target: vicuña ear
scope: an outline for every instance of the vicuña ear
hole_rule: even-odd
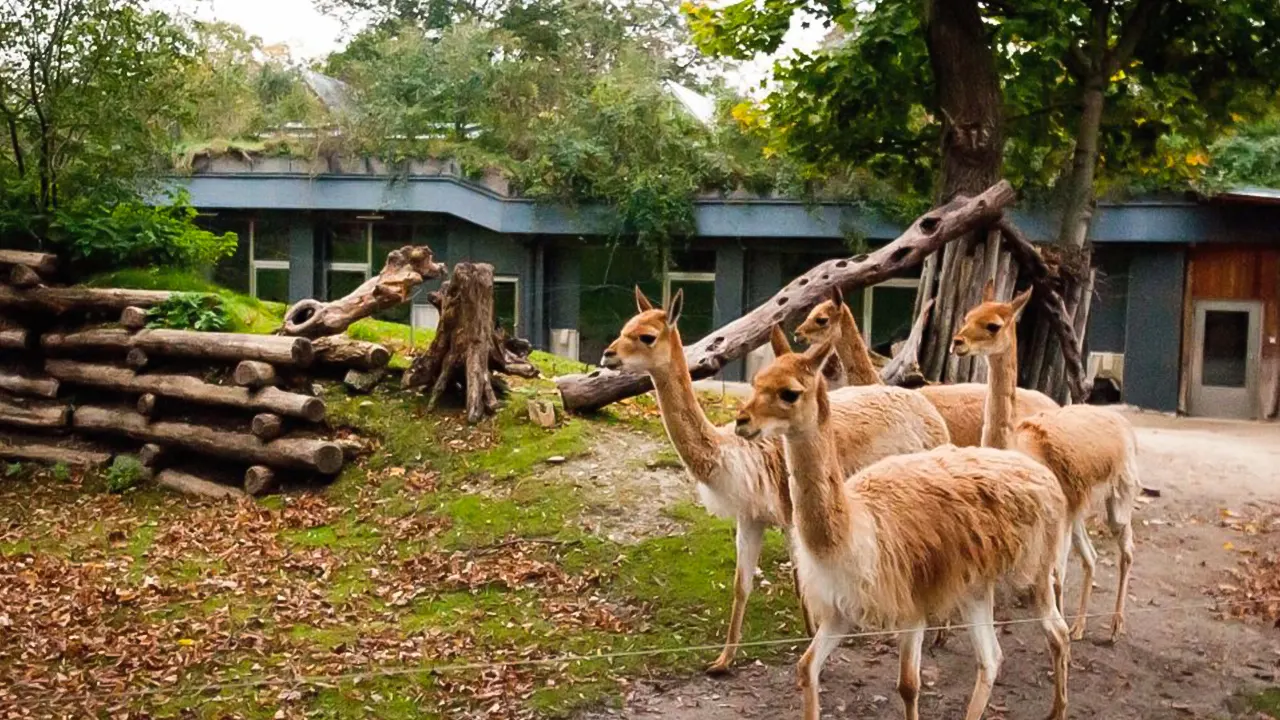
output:
[[[1014,318],[1018,319],[1028,303],[1033,293],[1033,288],[1029,288],[1014,298],[1011,304],[1014,312]]]
[[[639,312],[644,312],[653,309],[653,305],[637,284],[634,290],[637,308]]]
[[[771,331],[770,340],[771,348],[775,357],[780,357],[791,353],[792,349],[780,324],[774,324]]]
[[[671,298],[665,310],[667,317],[667,322],[671,327],[676,325],[682,312],[683,300],[683,289],[679,289]]]
[[[830,294],[830,298],[837,309],[843,305],[844,305],[844,300],[842,290],[837,286],[832,286]]]
[[[982,295],[982,302],[992,302],[995,298],[995,289],[993,280],[988,279],[984,287]]]
[[[812,346],[805,351],[804,356],[804,364],[808,372],[815,375],[821,374],[822,369],[830,355],[832,355],[834,348],[833,343],[829,338],[816,345]]]

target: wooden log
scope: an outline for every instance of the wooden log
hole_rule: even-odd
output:
[[[126,365],[134,370],[141,370],[147,367],[150,363],[150,359],[146,352],[137,348],[131,348],[126,355]]]
[[[136,331],[144,329],[148,322],[147,309],[131,306],[123,309],[120,316],[119,324],[128,330],[132,331]]]
[[[143,466],[150,469],[158,469],[160,465],[164,462],[169,454],[168,450],[163,446],[153,443],[148,443],[143,445],[138,454],[139,459]]]
[[[27,329],[22,328],[4,327],[0,329],[0,349],[11,350],[25,350],[29,349],[31,336]]]
[[[233,373],[233,383],[244,387],[256,389],[276,385],[278,381],[276,370],[272,365],[258,361],[246,360],[238,363]]]
[[[34,310],[57,315],[73,311],[88,311],[119,312],[129,306],[149,307],[164,302],[172,295],[168,291],[162,291],[42,286],[24,290],[20,290],[7,285],[0,285],[0,308],[14,308],[22,310]]]
[[[7,369],[0,368],[0,389],[12,394],[48,398],[56,398],[59,390],[59,380],[49,377],[29,377]]]
[[[53,332],[44,334],[41,339],[42,348],[52,353],[68,353],[83,350],[115,349],[120,350],[136,349],[162,356],[172,356],[226,361],[257,360],[278,365],[308,367],[314,358],[314,352],[311,342],[305,338],[163,329],[148,329],[134,333],[118,328],[100,328],[67,333]]]
[[[9,282],[13,287],[23,289],[32,288],[42,284],[43,280],[39,273],[33,269],[25,265],[16,265],[11,268],[9,275]]]
[[[356,340],[343,336],[328,336],[311,340],[315,355],[315,361],[319,363],[353,368],[364,370],[372,370],[385,367],[390,362],[391,354],[386,347],[374,343]]]
[[[50,359],[45,362],[45,369],[48,374],[65,382],[93,386],[126,393],[152,393],[156,395],[200,404],[226,406],[299,418],[312,422],[322,421],[326,412],[323,399],[269,387],[254,391],[244,387],[217,385],[190,376],[169,374],[137,374],[128,369],[109,365]]]
[[[35,252],[12,250],[0,250],[0,265],[11,266],[25,266],[46,277],[56,275],[59,265],[57,256],[52,254]]]
[[[247,495],[257,497],[271,492],[276,489],[278,482],[277,474],[271,468],[260,465],[248,467],[244,477],[244,490]]]
[[[218,430],[195,424],[166,421],[148,422],[146,418],[134,412],[94,406],[81,406],[73,416],[73,425],[77,430],[118,435],[144,442],[153,442],[182,447],[195,452],[242,462],[331,474],[338,472],[344,461],[343,449],[338,445],[324,440],[301,438],[281,438],[265,444],[252,434]]]
[[[179,492],[190,495],[215,499],[236,499],[245,496],[243,491],[237,488],[215,482],[181,471],[170,469],[165,469],[155,474],[154,481],[157,485]]]
[[[358,438],[338,438],[331,441],[340,446],[343,451],[344,457],[347,461],[353,461],[362,455],[369,451],[369,445],[364,441]]]
[[[136,409],[138,413],[150,419],[156,418],[158,401],[156,395],[152,393],[144,393],[137,398]]]
[[[13,427],[53,429],[67,427],[70,422],[71,408],[65,405],[30,402],[21,405],[10,402],[4,399],[0,399],[0,425]]]
[[[268,442],[277,438],[283,433],[284,424],[282,418],[278,415],[270,413],[261,413],[254,416],[251,422],[251,430],[252,434],[264,442]]]
[[[85,448],[82,444],[66,447],[45,442],[40,439],[28,437],[24,438],[13,437],[9,432],[0,439],[0,459],[37,462],[52,464],[64,463],[68,465],[98,467],[106,465],[112,459],[112,453],[102,450]]]
[[[774,323],[796,324],[819,302],[828,297],[833,286],[848,290],[881,282],[903,270],[917,265],[927,256],[952,240],[966,235],[999,219],[1004,208],[1014,201],[1015,194],[1008,182],[1002,181],[975,198],[959,198],[918,218],[901,237],[872,253],[850,259],[827,261],[798,278],[760,307],[708,335],[685,350],[693,379],[708,377],[767,341]],[[621,399],[648,391],[653,386],[646,375],[600,369],[586,375],[568,376],[557,379],[566,409],[580,411],[596,409]]]
[[[282,335],[316,338],[343,333],[354,322],[382,310],[408,302],[414,291],[424,280],[442,276],[447,269],[443,264],[434,262],[432,250],[425,246],[404,246],[390,253],[382,270],[377,276],[371,277],[345,297],[326,303],[313,299],[301,300],[286,311],[284,327],[279,331]]]
[[[919,355],[925,328],[935,301],[931,299],[926,301],[911,329],[909,336],[895,355],[880,371],[881,380],[884,384],[908,387],[918,387],[925,384],[925,378],[919,364]]]

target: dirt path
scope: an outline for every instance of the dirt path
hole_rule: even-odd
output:
[[[1205,590],[1224,581],[1223,569],[1236,565],[1241,549],[1277,549],[1280,534],[1247,537],[1221,524],[1223,510],[1246,515],[1280,502],[1280,426],[1198,421],[1135,413],[1130,415],[1138,429],[1144,485],[1159,488],[1163,496],[1138,507],[1135,531],[1138,547],[1130,598],[1129,635],[1114,647],[1097,642],[1106,635],[1106,618],[1094,619],[1087,640],[1074,643],[1070,684],[1072,717],[1118,719],[1254,717],[1232,700],[1240,693],[1275,684],[1280,660],[1280,631],[1240,622],[1219,620],[1205,605],[1211,601]],[[729,679],[681,678],[637,685],[624,708],[585,713],[580,720],[659,717],[674,720],[797,717],[800,710],[792,665],[768,666],[746,662]],[[901,718],[901,706],[896,695],[896,645],[885,641],[860,641],[835,652],[824,671],[823,717]],[[986,718],[1040,718],[1048,711],[1051,689],[1050,668],[1043,638],[1035,624],[1007,627],[1001,637],[1006,659]],[[923,671],[926,687],[920,706],[924,717],[961,717],[973,680],[974,666],[967,637],[961,631],[946,648],[926,656]],[[1104,613],[1114,603],[1116,546],[1104,532],[1094,537],[1101,559],[1091,610]],[[1069,605],[1079,588],[1069,584]],[[1073,564],[1071,577],[1079,582],[1078,566]]]

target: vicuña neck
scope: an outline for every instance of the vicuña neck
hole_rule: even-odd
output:
[[[791,479],[790,486],[794,523],[801,540],[811,553],[822,554],[836,550],[845,544],[849,529],[850,507],[844,489],[845,478],[836,459],[835,442],[828,422],[812,426],[792,428],[786,435],[786,449]]]
[[[982,446],[1000,449],[1010,449],[1012,442],[1016,409],[1016,393],[1018,369],[1016,344],[1011,344],[1006,352],[987,356],[988,368],[988,391],[984,407],[984,419],[982,433]]]
[[[881,384],[880,376],[871,360],[867,346],[850,309],[847,305],[842,307],[840,317],[841,342],[837,344],[837,352],[848,373],[850,384],[859,386]]]
[[[663,423],[669,437],[682,461],[698,480],[705,482],[718,463],[719,433],[706,416],[697,400],[678,332],[674,327],[671,331],[671,356],[667,365],[650,371]]]

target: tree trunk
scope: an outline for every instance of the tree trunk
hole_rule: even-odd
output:
[[[1077,130],[1070,174],[1066,181],[1064,209],[1058,237],[1058,243],[1061,248],[1081,250],[1085,247],[1094,207],[1094,181],[1098,152],[1099,133],[1104,103],[1105,78],[1094,77],[1086,81],[1082,99],[1083,106]]]
[[[0,368],[0,389],[18,395],[22,395],[47,398],[56,398],[59,390],[59,383],[57,379],[46,377],[38,378],[28,377],[6,369]]]
[[[342,448],[337,444],[318,439],[286,438],[264,443],[251,434],[218,430],[194,424],[164,421],[150,422],[144,417],[133,412],[93,406],[80,406],[73,416],[73,425],[77,430],[118,435],[140,441],[179,446],[198,453],[249,463],[305,470],[332,475],[340,470],[344,460]]]
[[[265,442],[269,442],[278,438],[283,434],[284,424],[282,418],[278,415],[271,413],[260,413],[253,417],[251,423],[251,431],[254,436]]]
[[[59,264],[57,256],[52,254],[11,250],[0,250],[0,265],[9,266],[22,266],[27,267],[45,277],[51,277],[57,274]]]
[[[278,481],[276,474],[270,467],[258,465],[247,468],[244,478],[244,490],[247,495],[257,497],[271,492],[276,488]]]
[[[314,359],[314,350],[310,340],[304,338],[162,329],[143,330],[133,334],[123,329],[107,328],[67,333],[49,332],[40,339],[44,349],[53,353],[67,353],[80,350],[107,349],[125,350],[136,349],[162,356],[173,356],[233,362],[248,359],[288,366],[308,367]]]
[[[0,399],[0,425],[13,427],[53,429],[66,427],[70,423],[71,410],[69,406],[58,404],[28,403],[20,405]]]
[[[775,323],[797,324],[816,304],[829,297],[832,287],[840,287],[847,292],[889,279],[903,270],[918,265],[924,258],[955,239],[999,220],[1005,207],[1013,202],[1015,195],[1010,185],[1004,180],[973,199],[959,198],[918,218],[902,236],[872,253],[848,259],[826,261],[795,280],[767,302],[687,348],[686,355],[692,376],[696,379],[712,376],[727,363],[740,358],[767,341]],[[653,386],[646,375],[600,369],[586,375],[568,376],[557,379],[566,410],[594,410],[616,401],[648,391]]]
[[[414,290],[425,280],[442,276],[446,269],[443,264],[434,262],[431,249],[426,246],[405,246],[389,254],[383,269],[378,275],[367,280],[347,296],[327,303],[312,299],[302,300],[288,309],[280,334],[313,338],[340,334],[356,321],[380,311],[408,302]]]
[[[320,422],[325,416],[325,407],[323,399],[269,387],[254,391],[244,387],[220,385],[205,382],[195,377],[183,375],[155,374],[138,374],[128,369],[108,365],[49,359],[44,363],[47,374],[66,382],[103,388],[123,393],[148,393],[198,404],[226,406],[301,418],[311,422]]]
[[[351,339],[343,336],[327,336],[312,340],[316,363],[366,370],[371,370],[384,367],[390,362],[391,353],[387,348],[378,344]]]
[[[468,423],[476,423],[486,415],[496,412],[498,401],[490,379],[489,368],[494,336],[493,305],[493,267],[487,264],[459,263],[442,291],[440,317],[435,338],[425,354],[417,357],[403,379],[403,387],[430,387],[428,407],[433,409],[445,392],[455,386],[461,386],[465,399]]]
[[[46,439],[31,437],[19,437],[6,431],[0,439],[0,459],[37,462],[52,464],[63,463],[69,465],[95,467],[106,465],[112,459],[112,453],[81,442],[73,446],[56,445],[45,442]]]
[[[89,288],[77,287],[38,287],[23,291],[6,285],[0,285],[0,308],[38,311],[58,315],[73,311],[87,311],[120,312],[128,306],[151,307],[169,299],[171,293],[164,291]]]
[[[277,385],[278,380],[275,368],[270,364],[258,361],[245,360],[238,363],[233,373],[233,380],[236,384],[247,388],[254,389]]]
[[[245,496],[244,492],[237,488],[198,477],[189,473],[171,469],[166,469],[154,475],[154,482],[162,487],[189,495],[214,499],[236,499]]]

